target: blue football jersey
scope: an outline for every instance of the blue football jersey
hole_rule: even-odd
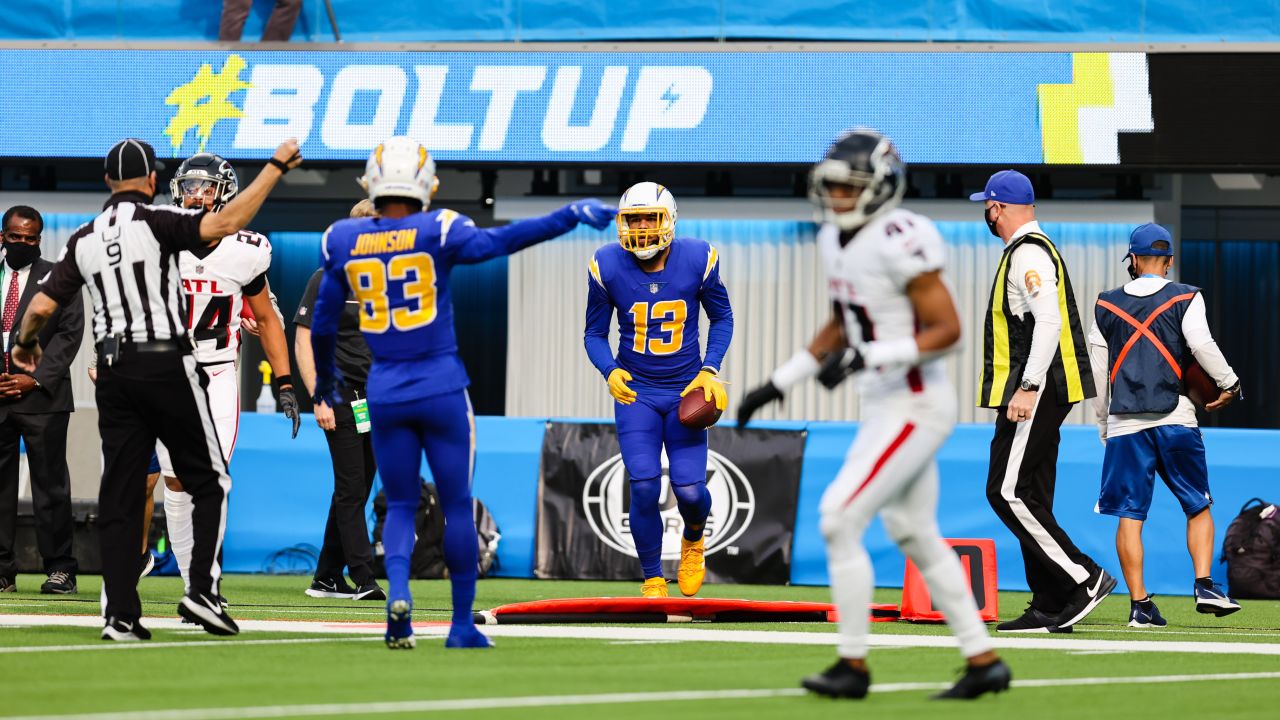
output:
[[[617,243],[599,247],[589,265],[585,344],[590,359],[605,378],[618,366],[631,374],[635,383],[644,386],[682,389],[704,366],[718,372],[732,336],[733,318],[727,291],[721,280],[718,252],[705,241],[688,238],[675,238],[663,270],[651,273],[642,270],[636,258]],[[705,359],[700,348],[699,305],[704,309],[710,322]],[[608,344],[610,322],[616,311],[620,334],[616,356]]]
[[[470,383],[458,354],[448,277],[454,265],[483,262],[565,233],[577,225],[577,217],[567,206],[548,215],[494,228],[478,229],[471,219],[447,208],[396,218],[360,218],[337,221],[326,231],[324,239],[324,274],[316,303],[312,328],[313,338],[336,331],[337,316],[349,291],[360,305],[360,327],[374,358],[367,385],[369,401],[393,402],[431,396],[464,388]]]

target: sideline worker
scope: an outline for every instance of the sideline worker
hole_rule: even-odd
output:
[[[1010,169],[992,175],[983,192],[972,194],[969,200],[985,203],[984,217],[989,230],[1005,244],[992,289],[985,322],[978,406],[997,410],[987,486],[988,502],[1020,542],[1032,601],[1021,617],[997,625],[998,632],[1065,632],[1095,608],[1116,587],[1116,580],[1076,547],[1052,514],[1060,427],[1073,405],[1095,395],[1087,350],[1065,261],[1035,220],[1034,191],[1027,176]]]
[[[1100,294],[1095,307],[1095,322],[1089,335],[1094,381],[1100,391],[1093,404],[1105,450],[1101,488],[1096,512],[1119,517],[1116,538],[1117,553],[1131,598],[1130,627],[1164,627],[1166,623],[1144,586],[1141,531],[1150,506],[1156,472],[1175,495],[1187,518],[1187,546],[1193,561],[1195,608],[1200,613],[1224,616],[1241,609],[1210,576],[1214,542],[1214,533],[1205,449],[1192,401],[1184,394],[1182,360],[1191,355],[1220,388],[1219,396],[1205,406],[1210,411],[1221,409],[1241,395],[1241,383],[1216,344],[1207,323],[1204,297],[1199,288],[1169,281],[1166,277],[1173,265],[1173,241],[1166,228],[1148,223],[1133,230],[1129,245],[1131,283]]]

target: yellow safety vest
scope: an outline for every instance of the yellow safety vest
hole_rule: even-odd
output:
[[[1035,317],[1029,313],[1019,318],[1009,313],[1008,276],[1010,260],[1015,249],[1027,243],[1041,246],[1053,260],[1056,268],[1059,312],[1063,319],[1059,342],[1045,382],[1054,386],[1058,403],[1063,405],[1076,403],[1096,395],[1085,336],[1082,330],[1071,284],[1065,265],[1055,246],[1045,235],[1030,233],[1012,242],[1005,248],[996,275],[985,320],[982,367],[979,382],[978,407],[994,408],[1006,406],[1018,388],[1029,356]]]

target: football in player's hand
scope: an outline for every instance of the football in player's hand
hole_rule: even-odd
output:
[[[1184,370],[1182,379],[1189,398],[1199,409],[1204,409],[1206,405],[1218,399],[1221,391],[1216,384],[1207,374],[1199,364],[1193,359]]]
[[[695,429],[706,429],[714,425],[721,417],[722,411],[717,409],[714,400],[707,401],[701,388],[696,388],[681,399],[678,409],[678,420],[684,426]]]

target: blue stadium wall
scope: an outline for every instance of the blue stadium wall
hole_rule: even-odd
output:
[[[231,572],[265,572],[282,569],[306,570],[306,564],[291,566],[280,558],[298,558],[305,553],[286,552],[298,545],[320,546],[332,488],[331,472],[323,434],[307,416],[297,440],[286,442],[286,418],[245,413],[231,470],[234,480],[224,552],[226,569]],[[474,491],[493,513],[502,534],[499,551],[501,577],[532,577],[540,456],[546,418],[478,417],[477,422],[477,455]],[[991,425],[960,425],[938,455],[942,484],[939,519],[941,530],[947,537],[992,538],[996,541],[999,587],[1009,590],[1026,590],[1025,576],[1017,542],[988,507],[985,492]],[[1103,454],[1095,427],[1069,425],[1063,429],[1055,507],[1056,516],[1081,549],[1120,576],[1114,548],[1115,518],[1094,514]],[[827,584],[826,562],[817,509],[821,492],[835,474],[856,431],[856,423],[777,423],[777,427],[807,430],[792,559],[791,583],[811,585]],[[1210,429],[1204,431],[1215,503],[1216,547],[1220,547],[1227,525],[1246,501],[1255,496],[1280,502],[1277,459],[1258,450],[1280,440],[1278,431]],[[1158,487],[1146,530],[1146,585],[1157,594],[1187,595],[1194,577],[1185,544],[1185,519],[1171,494]],[[866,536],[879,587],[901,586],[905,561],[876,520]],[[1215,558],[1214,576],[1225,580],[1225,570]],[[431,477],[424,463],[422,475]]]
[[[1280,37],[1280,4],[1266,0],[1245,0],[1213,4],[1180,0],[1151,2],[1088,0],[1066,3],[1029,3],[959,0],[789,0],[785,2],[730,2],[714,0],[482,0],[464,3],[423,3],[418,0],[331,0],[342,36],[346,42],[594,41],[712,39],[746,40],[759,38],[832,41],[1137,42],[1269,41]],[[184,0],[152,0],[141,13],[136,4],[107,0],[32,3],[7,0],[0,2],[0,40],[217,40],[221,3]],[[294,41],[329,42],[335,37],[322,1],[306,1],[293,36]],[[274,4],[273,0],[256,0],[244,30],[244,40],[258,39]]]

